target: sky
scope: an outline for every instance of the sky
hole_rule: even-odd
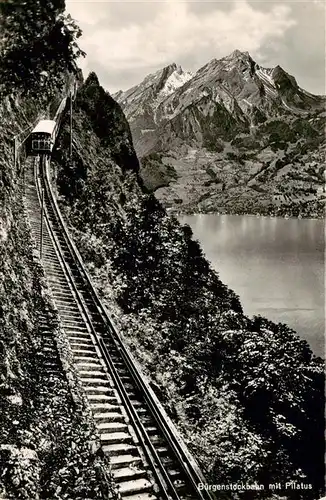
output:
[[[83,31],[78,45],[88,54],[80,63],[85,76],[91,71],[95,71],[102,85],[111,93],[121,90],[126,90],[139,83],[148,75],[174,62],[185,70],[194,72],[212,59],[227,56],[234,50],[248,51],[254,60],[263,67],[273,67],[278,65],[294,76],[301,87],[315,94],[325,94],[325,0],[286,0],[282,2],[270,0],[240,0],[218,1],[168,0],[118,1],[66,0],[66,10],[76,20]]]

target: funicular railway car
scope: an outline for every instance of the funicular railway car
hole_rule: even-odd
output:
[[[52,151],[54,142],[54,135],[56,124],[55,120],[40,120],[36,126],[32,131],[30,135],[29,139],[27,143],[27,153],[30,155],[37,155],[41,154],[50,155]]]

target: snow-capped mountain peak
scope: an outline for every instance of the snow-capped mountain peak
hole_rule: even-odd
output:
[[[182,86],[194,76],[191,72],[185,72],[180,66],[176,66],[176,68],[170,75],[166,80],[164,85],[160,91],[159,94],[160,97],[164,97],[169,95],[175,91],[178,88]]]

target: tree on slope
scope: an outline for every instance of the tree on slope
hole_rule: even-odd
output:
[[[50,94],[54,89],[63,84],[62,74],[66,71],[76,71],[75,61],[79,56],[84,54],[79,48],[76,41],[81,36],[81,31],[71,17],[64,14],[65,4],[64,0],[28,0],[22,1],[11,0],[0,3],[0,24],[2,36],[0,40],[0,93],[5,95],[11,92],[14,88],[29,94],[41,92]]]

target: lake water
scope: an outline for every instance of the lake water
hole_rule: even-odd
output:
[[[249,316],[260,314],[275,322],[282,322],[287,324],[307,340],[315,354],[324,357],[325,305],[324,264],[324,221],[320,220],[273,218],[265,217],[200,214],[179,217],[180,223],[187,223],[191,226],[195,238],[199,240],[205,254],[219,274],[221,280],[239,295],[245,314]]]

